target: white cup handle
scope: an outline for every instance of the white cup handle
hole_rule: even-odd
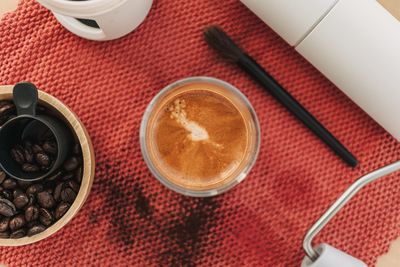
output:
[[[101,28],[96,28],[88,26],[76,19],[77,18],[62,15],[58,13],[53,12],[54,15],[61,24],[70,31],[79,36],[85,36],[85,38],[98,41],[104,40],[106,38],[106,34],[104,32]]]

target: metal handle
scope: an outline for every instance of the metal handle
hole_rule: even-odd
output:
[[[392,164],[384,167],[364,176],[360,178],[349,187],[333,204],[320,218],[308,231],[304,238],[303,245],[304,250],[306,254],[312,261],[316,261],[319,256],[318,252],[313,248],[312,243],[313,240],[316,236],[331,220],[343,207],[347,203],[364,187],[369,184],[385,176],[393,173],[400,170],[400,161]]]

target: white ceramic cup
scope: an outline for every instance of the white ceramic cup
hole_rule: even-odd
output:
[[[101,41],[116,39],[121,37],[131,32],[141,24],[149,12],[152,6],[153,0],[36,0],[41,4],[50,10],[61,24],[71,32],[81,37],[92,40]]]

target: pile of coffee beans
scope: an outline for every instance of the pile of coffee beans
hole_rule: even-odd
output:
[[[56,159],[58,151],[58,147],[53,135],[51,133],[44,135],[43,140],[41,140],[37,143],[33,143],[32,141],[28,140],[23,140],[22,145],[18,144],[11,149],[10,153],[12,158],[20,165],[21,169],[25,172],[29,172],[48,171],[53,165]]]
[[[71,149],[69,158],[64,162],[62,167],[48,177],[42,180],[34,182],[19,181],[7,176],[6,173],[0,170],[0,239],[9,238],[15,239],[35,235],[44,231],[64,216],[74,202],[79,191],[82,179],[82,153],[79,144],[75,144]],[[12,149],[18,150],[11,153],[18,153],[17,157],[23,165],[28,163],[34,165],[38,168],[48,168],[52,164],[47,162],[46,156],[51,159],[57,152],[57,148],[51,138],[45,138],[39,145],[25,140],[24,144]],[[0,125],[4,123],[15,116],[15,108],[13,104],[5,101],[0,101]],[[46,110],[42,107],[37,107],[41,112],[46,114]],[[12,157],[18,162],[15,156]]]

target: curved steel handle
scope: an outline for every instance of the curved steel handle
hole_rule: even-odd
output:
[[[392,164],[384,167],[364,176],[360,178],[349,187],[333,204],[320,218],[308,231],[304,238],[303,245],[304,250],[306,254],[312,261],[316,261],[319,256],[318,252],[312,247],[312,242],[315,237],[343,207],[347,203],[364,187],[369,184],[385,176],[400,170],[400,161]]]

